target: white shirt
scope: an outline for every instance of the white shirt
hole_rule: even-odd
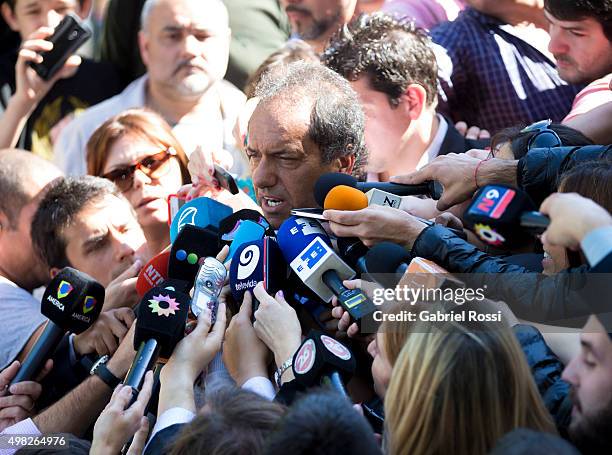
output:
[[[441,114],[436,114],[439,121],[438,129],[432,141],[429,146],[423,154],[416,167],[417,171],[420,169],[427,164],[436,157],[438,156],[448,130],[448,124],[445,118]]]
[[[62,131],[54,147],[54,160],[56,165],[68,175],[83,175],[87,174],[86,155],[86,146],[89,139],[96,129],[111,117],[131,108],[143,108],[146,104],[146,86],[148,78],[146,74],[131,83],[120,93],[86,110],[80,115],[71,121]],[[233,173],[243,175],[248,167],[246,162],[241,153],[235,149],[235,143],[232,132],[236,119],[246,100],[244,94],[227,81],[220,81],[217,86],[220,92],[223,123],[222,137],[216,138],[211,138],[202,133],[202,125],[192,120],[184,120],[173,126],[173,131],[184,149],[188,157],[197,145],[206,145],[214,139],[219,139],[218,143],[231,152],[234,158],[234,166],[229,170]]]

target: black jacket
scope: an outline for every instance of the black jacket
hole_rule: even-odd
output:
[[[595,145],[591,146],[546,148],[532,149],[523,157],[519,160],[517,168],[517,184],[526,191],[538,206],[549,195],[557,190],[559,176],[564,172],[580,162],[603,158],[612,159],[612,145],[604,146]]]
[[[445,155],[451,153],[463,153],[472,149],[483,149],[490,145],[490,139],[477,140],[467,139],[457,130],[451,120],[445,117],[448,125],[448,128],[439,150],[438,155]]]
[[[582,327],[588,315],[609,311],[610,305],[605,296],[612,295],[612,283],[605,281],[606,274],[591,274],[588,266],[580,266],[549,277],[541,274],[530,273],[523,267],[511,264],[498,257],[488,255],[457,236],[451,231],[442,225],[432,225],[423,230],[413,245],[412,254],[434,261],[452,273],[461,273],[460,279],[473,289],[484,288],[486,297],[492,300],[502,300],[506,302],[518,318],[536,322],[576,327]]]

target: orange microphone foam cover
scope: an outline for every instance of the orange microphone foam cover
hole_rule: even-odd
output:
[[[366,195],[361,191],[346,185],[338,185],[330,190],[324,200],[324,209],[347,210],[359,210],[368,207],[368,200]]]

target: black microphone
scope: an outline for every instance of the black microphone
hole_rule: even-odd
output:
[[[339,237],[337,240],[337,246],[339,254],[352,268],[357,270],[361,274],[367,274],[368,272],[367,265],[365,259],[365,257],[369,250],[358,238],[352,237]]]
[[[41,303],[41,313],[49,319],[44,329],[25,359],[11,384],[33,379],[40,370],[48,358],[50,358],[66,332],[70,332],[78,334],[86,330],[95,322],[103,306],[105,294],[104,287],[88,275],[70,267],[65,267],[50,282],[45,291]]]
[[[443,190],[442,185],[436,181],[428,181],[418,184],[402,184],[386,182],[360,182],[354,177],[348,174],[338,173],[327,173],[320,176],[315,185],[314,194],[316,200],[320,207],[324,207],[325,198],[331,189],[339,185],[344,185],[352,187],[364,192],[374,189],[378,189],[393,194],[400,196],[417,195],[426,195],[437,201],[441,197]]]
[[[214,257],[220,252],[218,233],[212,230],[192,225],[185,225],[178,234],[172,245],[168,265],[168,278],[181,280],[193,283],[197,275],[200,266],[206,257]]]
[[[355,358],[348,348],[333,338],[319,331],[311,330],[306,338],[293,356],[292,369],[297,382],[307,388],[322,385],[329,385],[343,396],[348,397],[345,385],[355,372],[356,364]]]
[[[395,287],[405,273],[412,258],[410,253],[404,248],[392,242],[381,242],[372,247],[366,255],[365,260],[366,266],[371,276],[382,285],[386,287]]]
[[[464,214],[464,219],[470,227],[482,240],[491,245],[499,247],[503,246],[510,247],[519,246],[529,241],[534,234],[542,234],[548,226],[550,221],[548,217],[536,211],[534,204],[527,194],[521,190],[505,185],[497,184],[495,185],[488,185],[479,190],[474,197],[472,202]]]
[[[138,351],[123,383],[133,389],[133,399],[135,399],[142,385],[146,372],[152,368],[159,357],[166,358],[170,357],[177,343],[183,338],[191,299],[186,294],[161,287],[154,287],[145,294],[138,307],[136,325],[134,337],[134,349]]]

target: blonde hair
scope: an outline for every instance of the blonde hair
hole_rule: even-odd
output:
[[[163,118],[154,112],[144,109],[130,109],[108,119],[94,131],[87,144],[87,169],[89,175],[102,176],[109,152],[114,143],[125,136],[141,138],[161,147],[172,148],[176,151],[176,157],[180,167],[183,184],[190,183],[190,175],[187,167],[188,159],[182,146],[172,132],[171,128]]]
[[[470,323],[470,327],[452,323],[417,323],[412,326],[394,366],[385,401],[388,454],[447,454],[484,455],[492,449],[499,438],[511,430],[521,427],[555,434],[555,426],[541,399],[520,346],[509,328],[482,323]]]

